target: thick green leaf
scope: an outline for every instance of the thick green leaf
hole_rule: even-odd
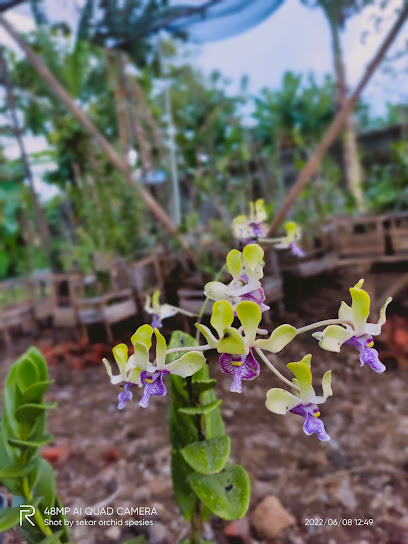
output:
[[[228,460],[230,452],[230,438],[225,436],[202,441],[198,441],[188,445],[180,451],[187,462],[194,470],[203,474],[212,474],[220,472],[225,466]]]
[[[45,459],[41,458],[37,480],[34,490],[34,497],[42,497],[41,502],[43,509],[47,508],[51,508],[55,505],[56,495],[56,480],[54,472],[51,466]]]
[[[13,465],[0,469],[0,481],[3,481],[5,479],[9,479],[20,478],[28,474],[32,470],[34,469],[38,461],[38,458],[27,463],[22,463]]]
[[[22,402],[27,403],[41,403],[44,395],[48,388],[54,381],[46,381],[44,382],[38,382],[32,385],[25,390],[22,397]]]
[[[39,542],[39,544],[59,544],[60,542],[60,540],[59,540],[63,533],[63,531],[61,530],[47,537]]]
[[[31,359],[36,365],[39,377],[39,381],[43,382],[48,380],[48,368],[44,357],[40,351],[36,347],[32,346],[27,351],[25,355]]]
[[[183,516],[187,521],[191,521],[194,513],[197,500],[197,498],[189,483],[188,478],[193,472],[193,470],[183,458],[179,450],[172,450],[171,465],[171,473],[173,484],[173,491],[178,506]]]
[[[34,441],[28,440],[14,439],[12,438],[8,439],[8,443],[12,446],[19,448],[24,448],[29,447],[38,448],[43,446],[47,444],[52,440],[52,436],[50,435],[45,435],[39,439],[38,439]]]
[[[222,402],[223,401],[219,399],[209,404],[204,405],[195,407],[191,406],[183,408],[179,408],[177,412],[190,415],[201,415],[208,414],[220,406]]]
[[[215,514],[225,520],[232,520],[242,518],[246,513],[249,505],[250,491],[250,483],[248,474],[243,467],[239,465],[232,464],[227,466],[224,470],[217,474],[206,475],[195,472],[189,476],[189,481],[193,489],[202,502]]]
[[[0,533],[4,532],[19,524],[20,511],[20,507],[8,507],[0,510]]]
[[[29,424],[27,425],[32,425],[38,417],[40,417],[47,411],[55,407],[57,403],[43,404],[38,404],[28,403],[18,407],[15,413],[16,418],[19,422]]]
[[[212,379],[208,380],[193,381],[192,385],[192,389],[193,397],[195,398],[197,397],[206,391],[210,390],[214,388],[216,384],[216,380]]]
[[[22,360],[19,364],[17,370],[17,381],[19,388],[22,393],[31,386],[37,383],[39,379],[39,374],[36,365],[34,361],[27,357]]]

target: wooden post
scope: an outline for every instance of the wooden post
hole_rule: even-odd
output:
[[[135,185],[139,185],[132,172],[128,168],[127,161],[123,160],[112,146],[82,110],[80,109],[72,98],[57,80],[38,56],[18,33],[14,29],[2,15],[0,15],[0,24],[6,31],[16,42],[23,51],[30,62],[37,71],[44,79],[59,99],[64,103],[67,108],[76,118],[85,129],[95,140],[105,153],[112,164],[125,175],[128,182]],[[148,191],[140,186],[138,188],[142,197],[153,214],[162,225],[174,238],[178,239],[181,245],[189,254],[192,259],[196,258],[185,237],[178,233],[176,226],[163,208],[158,203]]]
[[[364,88],[382,60],[385,54],[403,25],[408,15],[408,4],[406,1],[402,10],[397,20],[366,70],[358,85],[351,96],[346,100],[343,106],[334,119],[322,140],[309,160],[304,168],[300,173],[294,185],[288,195],[283,205],[274,218],[268,232],[268,236],[273,235],[296,200],[298,196],[312,176],[317,170],[324,155],[339,133],[342,128],[344,123],[354,108]]]

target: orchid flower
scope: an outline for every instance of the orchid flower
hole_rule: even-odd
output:
[[[278,388],[271,389],[267,392],[267,396],[265,404],[267,409],[274,413],[284,415],[289,411],[305,418],[303,429],[305,434],[309,436],[316,432],[319,439],[323,441],[327,441],[331,439],[325,430],[323,422],[319,419],[320,413],[317,405],[325,402],[328,397],[332,395],[331,382],[331,371],[327,371],[324,375],[322,381],[323,396],[317,396],[312,385],[312,375],[310,367],[311,356],[310,354],[303,357],[302,361],[290,363],[286,366],[292,371],[295,376],[293,382],[296,387],[293,391],[293,394],[285,390]]]
[[[273,242],[276,249],[290,249],[293,255],[299,257],[304,257],[304,252],[298,244],[301,238],[301,228],[293,221],[285,222],[286,236],[284,237],[273,239],[267,239],[266,241]]]
[[[104,359],[107,370],[113,384],[122,383],[122,390],[119,396],[119,403],[118,408],[122,409],[125,405],[127,400],[131,400],[133,395],[129,389],[134,385],[144,386],[144,393],[138,405],[146,408],[149,404],[149,400],[152,395],[162,396],[166,395],[167,391],[162,378],[169,373],[183,377],[191,376],[200,370],[205,365],[205,358],[203,354],[197,351],[187,353],[178,359],[168,364],[165,362],[167,350],[166,341],[157,328],[153,330],[156,337],[156,359],[154,363],[149,362],[149,353],[152,343],[153,328],[149,325],[142,325],[131,338],[134,348],[134,353],[127,362],[127,348],[124,344],[114,347],[114,356],[121,373],[117,376],[113,376],[110,364]]]
[[[196,326],[206,339],[210,348],[216,348],[220,356],[219,360],[222,372],[229,374],[234,378],[229,391],[242,393],[242,380],[252,380],[259,375],[260,367],[253,354],[253,349],[261,348],[275,353],[279,351],[296,336],[297,330],[289,325],[282,325],[274,331],[269,339],[256,339],[259,324],[262,317],[261,309],[256,303],[248,301],[240,302],[236,308],[236,314],[242,325],[239,330],[231,326],[234,320],[234,309],[228,301],[219,301],[214,304],[210,323],[217,332],[218,340],[209,328],[197,322]]]
[[[265,296],[260,280],[263,276],[263,263],[264,250],[257,244],[250,244],[245,247],[242,253],[234,249],[229,252],[226,259],[226,265],[233,279],[228,285],[215,281],[210,282],[205,285],[204,290],[205,295],[210,299],[217,301],[226,300],[235,307],[240,301],[245,300],[254,302],[258,304],[262,311],[267,311],[270,307],[264,304]]]
[[[178,312],[191,317],[195,315],[192,313],[172,305],[166,304],[160,305],[159,298],[160,300],[160,291],[156,289],[151,298],[148,294],[146,297],[146,300],[144,308],[147,313],[153,315],[153,318],[151,324],[151,328],[161,328],[163,325],[161,321],[177,314]]]
[[[330,325],[321,332],[314,333],[313,336],[319,340],[320,347],[328,351],[339,352],[342,345],[349,345],[356,348],[360,353],[360,360],[361,366],[368,364],[375,372],[380,373],[384,372],[386,368],[379,359],[377,350],[373,348],[373,336],[380,335],[382,327],[386,321],[386,308],[393,298],[389,297],[381,308],[378,323],[367,323],[370,309],[370,298],[367,292],[361,288],[364,281],[362,278],[350,291],[352,299],[352,307],[348,306],[345,302],[342,302],[338,314],[340,319],[345,321],[344,326],[338,325]]]
[[[265,236],[264,223],[268,217],[264,205],[264,199],[259,199],[254,202],[250,202],[250,211],[249,216],[242,214],[236,217],[233,221],[233,230],[234,236],[245,244]]]

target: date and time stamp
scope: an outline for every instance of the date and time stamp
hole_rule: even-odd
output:
[[[363,518],[353,518],[349,517],[333,518],[319,518],[305,518],[304,523],[305,526],[328,526],[337,527],[344,526],[342,527],[353,526],[368,527],[374,525],[374,520],[370,518],[365,519]]]

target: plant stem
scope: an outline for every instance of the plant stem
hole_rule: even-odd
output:
[[[298,329],[297,330],[297,334],[301,334],[310,330],[312,330],[321,327],[334,324],[347,324],[353,327],[353,323],[347,320],[339,319],[333,319],[329,320],[325,320],[311,324],[312,325],[305,326]]]
[[[44,524],[44,520],[42,515],[39,509],[35,508],[34,518],[39,528],[45,536],[49,536],[54,535],[52,531],[49,527]],[[31,504],[33,500],[33,496],[29,486],[28,478],[24,477],[22,480],[22,486],[23,494],[24,498],[27,503]],[[60,542],[59,538],[57,542]]]
[[[260,348],[255,348],[256,353],[260,356],[263,361],[274,374],[282,381],[288,385],[292,388],[298,390],[296,391],[300,391],[300,389],[297,385],[292,382],[291,382],[280,373],[268,359],[265,355]]]
[[[211,349],[211,348],[207,343],[206,345],[200,346],[186,346],[173,348],[169,349],[166,351],[166,355],[177,352],[188,351],[203,351]]]
[[[198,318],[197,323],[200,324],[205,311],[207,305],[209,301],[208,297],[206,297],[198,315]],[[225,263],[216,275],[214,281],[218,281],[219,279],[222,275],[226,267],[226,263]],[[195,338],[198,343],[200,332],[197,328],[196,336]]]

